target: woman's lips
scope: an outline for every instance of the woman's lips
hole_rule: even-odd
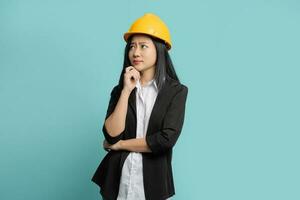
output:
[[[133,63],[135,64],[139,64],[140,63],[144,61],[134,60]]]

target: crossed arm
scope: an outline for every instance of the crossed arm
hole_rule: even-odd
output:
[[[120,97],[116,105],[114,110],[106,120],[105,123],[105,127],[110,136],[116,137],[117,136],[124,131],[125,127],[125,120],[128,107],[128,99],[130,95],[129,91],[123,90],[122,89],[120,96]],[[105,140],[104,139],[103,146],[105,149],[118,150],[125,150],[135,152],[151,152],[151,151],[146,142],[145,138],[140,138],[136,139],[120,140],[112,145]],[[112,95],[114,95],[113,92]]]
[[[120,150],[124,150],[132,152],[141,152],[139,153],[151,152],[150,148],[149,147],[146,142],[145,138],[137,138],[139,139],[135,139],[121,140],[114,144],[110,144],[105,140],[104,139],[103,146],[105,149],[117,150],[116,151]]]
[[[188,90],[187,87],[182,87],[176,94],[173,99],[165,115],[165,119],[163,124],[162,129],[155,133],[147,134],[144,138],[140,138],[132,139],[122,140],[122,136],[125,130],[125,123],[128,104],[128,100],[130,93],[123,91],[123,89],[118,99],[114,97],[117,90],[113,90],[111,94],[112,95],[109,107],[107,113],[108,118],[106,118],[105,123],[103,127],[103,132],[106,139],[103,143],[103,147],[107,149],[116,150],[124,150],[134,152],[151,152],[155,154],[161,153],[173,147],[177,140],[181,131],[184,119],[185,108],[185,104]]]

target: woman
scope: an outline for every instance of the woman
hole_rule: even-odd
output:
[[[179,81],[168,53],[172,46],[168,28],[158,16],[151,14],[146,14],[134,22],[128,32],[124,34],[124,38],[127,43],[125,50],[123,69],[120,76],[119,84],[113,88],[104,124],[102,129],[105,137],[103,145],[108,152],[97,169],[92,179],[101,188],[100,192],[104,200],[164,200],[168,199],[175,194],[173,179],[171,162],[172,158],[172,149],[180,135],[184,120],[185,106],[188,90],[186,86],[182,85]]]

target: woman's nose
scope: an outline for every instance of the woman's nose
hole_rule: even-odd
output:
[[[136,57],[140,56],[140,52],[139,48],[136,48],[133,53],[133,56]]]

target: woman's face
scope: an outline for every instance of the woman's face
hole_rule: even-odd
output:
[[[130,48],[128,55],[132,66],[137,70],[142,73],[148,70],[154,70],[156,61],[156,48],[151,38],[147,36],[143,35],[134,35],[131,41]]]

